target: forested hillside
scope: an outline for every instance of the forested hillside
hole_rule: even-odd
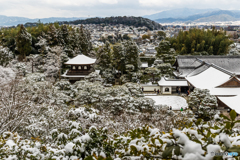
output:
[[[81,24],[91,24],[114,25],[121,24],[129,26],[140,27],[146,27],[150,30],[155,30],[164,28],[158,23],[149,19],[141,17],[137,17],[129,16],[131,17],[123,16],[119,16],[117,17],[112,17],[98,18],[100,17],[93,18],[89,18],[84,20],[66,21],[60,21],[57,23],[62,24],[72,24],[76,25]],[[36,23],[29,23],[28,26],[32,26],[36,25]]]

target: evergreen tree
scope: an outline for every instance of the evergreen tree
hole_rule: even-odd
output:
[[[37,38],[39,39],[38,43],[35,44],[35,46],[39,48],[38,51],[38,52],[42,54],[46,54],[47,52],[47,46],[48,48],[47,40],[44,38],[40,36],[40,37]]]
[[[218,104],[217,103],[217,98],[214,96],[210,95],[209,90],[205,89],[203,89],[195,88],[193,92],[189,95],[188,104],[191,109],[197,109],[198,114],[205,117],[205,115],[204,108],[206,112],[209,109],[214,109],[216,108]],[[209,117],[208,115],[207,117]]]
[[[160,70],[154,67],[148,67],[150,68],[146,68],[144,72],[148,74],[150,76],[152,76],[152,82],[154,82],[160,80]]]
[[[92,45],[90,39],[91,41],[91,36],[89,31],[84,29],[82,25],[81,25],[80,29],[77,30],[79,35],[79,41],[80,49],[81,53],[82,53],[86,55],[88,55],[88,54],[92,49]]]
[[[111,44],[107,41],[105,45],[103,47],[99,48],[98,52],[97,53],[97,63],[100,70],[110,69],[112,66],[112,53],[111,53],[112,51],[110,45]]]
[[[20,54],[19,56],[19,60],[21,60],[25,59],[27,55],[31,52],[32,48],[31,49],[32,42],[32,38],[31,34],[28,33],[26,29],[23,25],[21,25],[18,34],[17,32],[16,41],[16,49],[19,53]]]
[[[160,71],[160,75],[162,76],[166,76],[171,77],[173,76],[173,69],[171,64],[169,63],[164,63],[160,64],[157,64],[155,67]]]
[[[123,73],[126,69],[126,63],[125,58],[126,58],[125,54],[125,50],[122,44],[118,44],[120,45],[114,45],[113,48],[113,64],[114,68],[118,70],[119,72],[120,70],[122,75]]]
[[[126,61],[126,64],[131,65],[135,66],[134,67],[134,71],[138,71],[140,67],[141,62],[139,56],[139,51],[138,47],[136,43],[132,41],[127,41],[123,43],[125,50],[126,54],[125,52],[126,58],[125,57]]]
[[[6,47],[0,46],[0,64],[1,66],[6,67],[13,58],[13,53]]]
[[[47,33],[48,34],[45,34],[48,44],[52,47],[58,45],[59,45],[60,39],[59,35],[58,31],[59,32],[57,28],[56,30],[56,27],[52,24],[50,24],[49,29]]]
[[[61,28],[61,32],[64,44],[69,44],[69,31],[67,25],[62,25]]]
[[[170,45],[169,41],[166,41],[164,40],[160,42],[158,46],[158,47],[155,48],[157,52],[156,57],[158,58],[162,58],[162,55],[165,54],[169,54],[170,49]]]

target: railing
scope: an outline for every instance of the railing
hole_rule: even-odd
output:
[[[87,75],[91,73],[90,71],[68,71],[66,75]]]

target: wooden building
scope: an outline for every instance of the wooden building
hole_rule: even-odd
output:
[[[205,70],[207,66],[204,64],[213,64],[231,72],[236,74],[236,76],[240,78],[240,57],[239,55],[227,56],[216,56],[210,55],[212,56],[178,56],[173,66],[175,68],[174,75],[177,77],[175,78],[183,79],[187,76],[194,71],[196,71],[199,73]]]
[[[187,91],[189,88],[187,81],[184,79],[168,79],[164,77],[162,77],[160,81],[158,82],[158,86],[159,85],[161,89],[161,93],[163,94],[167,94],[170,95],[174,93],[187,93]],[[180,92],[178,91],[179,89],[180,87]]]
[[[96,59],[91,58],[84,55],[79,55],[71,59],[64,64],[69,65],[70,65],[70,69],[65,72],[62,76],[63,77],[68,78],[71,83],[73,83],[79,80],[85,79],[84,78],[84,77],[95,71],[94,70],[93,65],[95,64],[96,60]]]
[[[240,105],[239,107],[240,101],[239,97],[240,95],[240,80],[236,75],[236,74],[226,70],[220,67],[213,64],[205,64],[205,65],[201,67],[206,69],[204,70],[201,69],[201,72],[197,71],[193,71],[193,73],[191,73],[186,77],[185,77],[188,82],[190,86],[195,87],[193,88],[208,89],[210,92],[210,94],[216,96],[218,100],[218,109],[222,110],[235,109],[237,113],[239,113],[240,115]]]

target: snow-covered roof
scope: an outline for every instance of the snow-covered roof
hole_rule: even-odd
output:
[[[77,56],[72,59],[71,59],[64,64],[68,65],[87,65],[94,64],[96,61],[96,59],[91,58],[84,55],[79,55]]]
[[[169,80],[163,77],[162,77],[160,81],[158,82],[159,86],[188,86],[188,84],[186,80],[178,79],[169,79]]]
[[[142,86],[158,86],[158,84],[153,84],[152,82],[149,82],[144,84],[139,84]]]
[[[223,87],[225,88],[212,88],[208,90],[210,90],[210,94],[212,95],[219,96],[235,96],[240,94],[240,88],[236,88],[230,87],[232,88],[227,88]]]
[[[240,101],[240,93],[239,95],[232,97],[218,97],[220,101],[221,101],[225,104],[232,109],[234,109],[239,115],[240,113],[240,109],[239,105]]]
[[[179,72],[187,72],[182,70],[189,70],[190,68],[195,69],[203,63],[201,62],[204,62],[210,64],[214,64],[227,70],[235,73],[238,75],[240,75],[240,57],[239,55],[225,56],[219,56],[213,55],[215,56],[211,56],[207,55],[209,56],[178,56],[173,66],[175,66],[179,67]]]
[[[222,84],[231,78],[232,77],[228,74],[220,70],[213,67],[210,67],[201,73],[197,75],[189,77],[185,77],[189,83],[193,85],[194,87],[202,89],[209,89],[213,88]]]

